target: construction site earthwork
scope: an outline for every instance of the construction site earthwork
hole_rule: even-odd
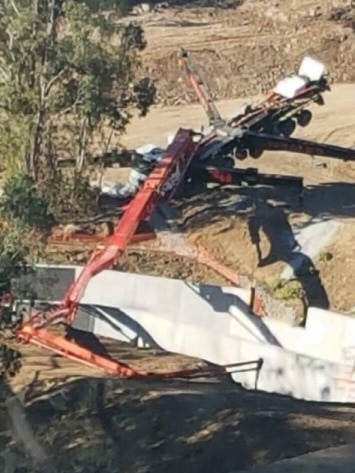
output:
[[[348,1],[264,0],[194,1],[138,5],[126,20],[142,24],[149,45],[142,54],[142,67],[157,82],[158,100],[145,119],[134,116],[120,142],[135,158],[125,166],[107,166],[101,183],[103,214],[91,222],[74,222],[53,232],[47,249],[48,261],[17,281],[32,296],[17,302],[13,320],[17,332],[13,343],[22,354],[22,368],[10,381],[11,394],[0,412],[0,472],[13,473],[39,471],[63,473],[198,473],[355,472],[355,369],[355,296],[354,285],[355,187],[355,4]]]

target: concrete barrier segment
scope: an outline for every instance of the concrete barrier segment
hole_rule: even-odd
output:
[[[343,446],[326,449],[304,455],[294,458],[281,461],[265,466],[252,469],[247,471],[239,472],[240,473],[353,473],[355,470],[355,443]]]
[[[91,280],[84,295],[79,313],[75,323],[77,327],[99,335],[144,346],[158,346],[164,350],[202,359],[218,365],[231,365],[242,362],[251,362],[262,358],[262,367],[256,365],[231,373],[232,379],[246,388],[287,395],[306,400],[334,402],[351,402],[355,400],[355,373],[350,334],[355,330],[355,319],[311,308],[306,328],[291,326],[284,322],[270,318],[261,318],[251,315],[249,310],[250,292],[239,288],[187,283],[183,281],[111,271],[104,271]],[[54,266],[40,266],[35,276],[27,279],[39,299],[50,301],[60,300],[69,284],[75,279],[82,268],[77,266],[58,267]]]

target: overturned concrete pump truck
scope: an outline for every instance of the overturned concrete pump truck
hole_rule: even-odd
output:
[[[214,183],[225,185],[255,184],[293,186],[301,192],[303,187],[303,179],[298,177],[261,174],[255,168],[241,169],[235,167],[236,162],[247,157],[259,158],[265,150],[279,150],[324,157],[355,161],[355,150],[290,137],[297,125],[306,126],[313,117],[307,107],[313,103],[323,104],[323,92],[329,89],[323,64],[307,56],[303,61],[298,74],[280,81],[272,92],[258,103],[251,105],[230,120],[223,119],[214,103],[205,83],[194,66],[188,53],[182,49],[179,59],[198,98],[208,116],[210,128],[202,133],[186,129],[179,129],[167,149],[156,159],[142,162],[141,178],[122,210],[121,216],[110,237],[94,253],[72,285],[59,305],[25,315],[21,320],[15,314],[11,321],[21,324],[16,326],[16,337],[25,342],[31,342],[64,356],[100,369],[111,375],[126,377],[157,377],[162,378],[206,376],[227,373],[227,367],[214,367],[158,374],[135,370],[117,361],[100,356],[66,338],[54,334],[47,329],[54,324],[63,323],[67,326],[72,326],[85,290],[90,280],[103,270],[117,266],[124,251],[133,239],[140,223],[149,221],[154,211],[163,204],[179,197],[187,184],[193,186],[193,182]],[[239,365],[244,360],[235,360]]]

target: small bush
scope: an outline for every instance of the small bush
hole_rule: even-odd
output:
[[[57,169],[50,172],[41,184],[41,193],[48,206],[49,210],[57,222],[66,223],[81,219],[88,218],[98,213],[98,191],[90,186],[89,174],[84,172],[70,171],[65,171]]]
[[[21,221],[23,225],[39,231],[47,231],[51,229],[54,224],[54,219],[53,215],[49,210],[46,200],[41,196],[36,187],[33,179],[29,175],[22,173],[17,173],[10,177],[5,183],[3,190],[4,192],[0,204],[0,211],[3,217],[7,222],[15,220]]]

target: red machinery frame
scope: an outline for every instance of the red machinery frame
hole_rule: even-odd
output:
[[[174,140],[143,186],[130,203],[116,226],[114,233],[103,248],[97,248],[77,279],[68,290],[59,307],[50,312],[37,312],[26,322],[22,326],[17,334],[19,339],[48,349],[63,356],[104,371],[108,374],[128,378],[155,377],[164,378],[200,376],[205,376],[226,373],[224,367],[212,367],[157,374],[134,370],[126,365],[95,354],[89,350],[63,337],[52,334],[45,328],[59,321],[65,321],[69,326],[73,323],[80,301],[91,278],[106,269],[116,266],[123,253],[132,239],[140,222],[149,219],[160,198],[168,201],[173,197],[183,178],[198,147],[198,142],[194,141],[196,134],[190,130],[179,129]]]
[[[330,89],[327,84],[323,87],[313,84],[308,85],[301,90],[294,98],[290,99],[283,97],[272,91],[255,105],[251,111],[245,113],[239,117],[235,117],[226,122],[221,116],[214,102],[210,92],[201,74],[195,66],[189,54],[186,50],[182,49],[180,53],[179,60],[180,65],[184,68],[190,83],[199,101],[207,115],[210,125],[224,124],[234,128],[246,125],[250,126],[266,117],[269,111],[275,111],[280,110],[283,106],[291,103],[295,104],[295,111],[300,111],[302,108],[311,103],[325,91]]]

